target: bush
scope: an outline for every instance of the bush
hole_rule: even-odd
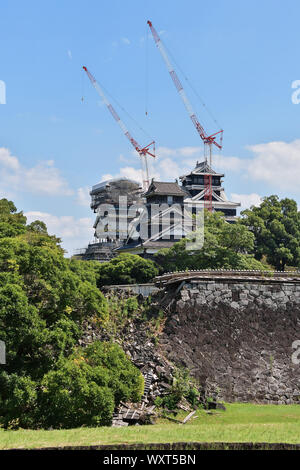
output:
[[[51,371],[43,378],[39,397],[40,415],[42,419],[42,425],[47,427],[51,426],[55,428],[67,428],[79,426],[87,426],[110,425],[114,408],[122,400],[140,401],[143,391],[143,378],[139,371],[128,359],[120,347],[114,344],[95,342],[84,350],[80,349],[68,359],[61,362],[58,370]]]
[[[98,282],[98,286],[121,284],[146,283],[153,279],[158,273],[158,269],[153,261],[144,259],[137,255],[127,254],[120,254],[120,255],[108,262],[100,264],[98,270],[99,277]]]
[[[36,382],[27,376],[20,376],[17,374],[7,374],[4,370],[0,377],[0,388],[1,392],[0,399],[0,404],[2,411],[3,409],[1,420],[2,423],[6,428],[15,429],[19,427],[34,427],[35,423],[35,414],[37,403],[37,397]]]
[[[199,392],[195,384],[194,379],[190,376],[188,371],[184,369],[177,369],[170,392],[170,393],[163,397],[158,397],[155,401],[156,406],[161,407],[165,407],[170,410],[176,410],[178,403],[184,398],[194,407],[200,405],[199,400]]]

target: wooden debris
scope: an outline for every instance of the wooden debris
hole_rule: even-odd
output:
[[[159,414],[158,417],[160,417],[176,423],[181,424],[182,424],[182,421],[179,420],[165,415],[163,414]]]
[[[182,422],[184,424],[189,421],[196,412],[196,410],[188,414]]]
[[[182,398],[180,402],[176,406],[184,411],[191,411],[191,407],[188,401],[184,398]]]

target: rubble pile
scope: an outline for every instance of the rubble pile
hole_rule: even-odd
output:
[[[120,403],[120,406],[114,412],[112,426],[126,426],[136,424],[151,424],[157,416],[155,409],[155,401],[157,397],[162,397],[170,393],[176,368],[171,362],[167,360],[157,344],[157,339],[149,327],[149,323],[139,317],[134,318],[128,318],[120,328],[116,328],[113,332],[100,327],[96,324],[88,322],[84,325],[84,333],[78,343],[82,346],[86,346],[95,341],[110,341],[112,340],[120,345],[128,357],[141,372],[144,376],[144,394],[140,403]],[[123,299],[132,296],[129,292],[120,291],[116,295]],[[178,405],[183,409],[187,411],[191,410],[188,403],[183,403]],[[144,300],[141,296],[138,301],[142,302]],[[111,295],[108,291],[107,296]],[[116,292],[112,293],[115,297]]]
[[[157,332],[154,333],[149,321],[139,316],[132,318],[127,318],[124,323],[111,331],[92,323],[86,323],[84,326],[84,333],[79,342],[80,346],[85,346],[95,341],[113,341],[120,345],[128,357],[141,372],[144,377],[144,394],[140,403],[120,403],[113,416],[112,426],[126,426],[136,424],[152,424],[158,415],[155,404],[155,400],[159,397],[163,397],[170,394],[177,369],[175,365],[165,357],[164,351],[161,347]],[[152,300],[151,305],[155,307],[156,304],[165,311],[168,311],[169,306],[174,302],[174,295],[164,296],[160,293],[155,295],[155,299]],[[199,391],[199,401],[204,404],[207,404],[207,396],[214,397],[214,386],[207,385],[204,389]],[[187,412],[192,412],[192,408],[188,401],[184,398],[177,404],[177,408],[181,409]],[[117,292],[117,297],[123,300],[132,296],[129,292],[121,290]],[[173,418],[167,417],[165,414],[164,417],[176,422],[181,422]],[[143,296],[137,296],[141,304],[144,300]],[[113,294],[107,291],[106,296],[112,295],[116,296],[116,290]],[[175,413],[174,410],[165,410],[170,411]]]

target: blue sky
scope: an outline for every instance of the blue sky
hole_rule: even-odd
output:
[[[103,178],[121,174],[135,178],[139,176],[139,161],[80,68],[85,64],[108,91],[139,124],[139,127],[120,108],[116,108],[137,140],[143,145],[155,138],[158,156],[152,175],[163,180],[172,180],[193,166],[197,159],[202,159],[203,146],[186,113],[151,37],[146,22],[150,18],[179,65],[224,129],[224,145],[222,153],[214,156],[214,166],[225,172],[224,186],[228,197],[242,201],[244,207],[269,194],[292,197],[299,201],[300,144],[299,135],[300,105],[292,104],[292,82],[300,80],[299,41],[300,3],[295,0],[263,0],[257,1],[217,0],[213,2],[168,0],[93,1],[61,0],[28,1],[2,0],[0,8],[0,78],[6,85],[6,104],[0,104],[0,196],[9,198],[32,219],[39,218],[45,220],[50,230],[62,236],[65,248],[72,254],[74,248],[84,246],[92,237],[93,214],[89,208],[88,189]],[[218,130],[180,72],[179,74],[200,119],[209,131]]]

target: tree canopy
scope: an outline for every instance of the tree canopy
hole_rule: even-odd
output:
[[[297,208],[297,204],[294,200],[286,198],[280,200],[278,196],[273,195],[265,198],[259,207],[253,207],[242,212],[242,217],[241,224],[247,227],[254,236],[254,252],[256,260],[260,260],[265,256],[268,262],[278,270],[284,270],[287,264],[298,267],[300,263],[300,213]]]
[[[252,253],[254,248],[255,239],[253,233],[250,232],[246,226],[238,223],[230,224],[225,221],[221,214],[216,212],[212,213],[205,211],[204,220],[204,242],[203,247],[197,250],[186,250],[187,239],[183,239],[176,243],[170,249],[162,249],[156,254],[155,259],[162,267],[166,271],[193,269],[217,269],[221,268],[230,269],[256,269],[261,270],[267,268],[263,264],[255,259]]]
[[[57,237],[48,235],[47,228],[43,222],[37,221],[26,226],[26,218],[22,212],[18,212],[12,202],[2,199],[0,203],[0,339],[6,342],[7,364],[0,369],[0,421],[7,427],[12,426],[35,427],[47,422],[43,420],[46,388],[50,386],[55,400],[54,384],[64,373],[65,389],[72,395],[72,371],[82,327],[84,319],[90,319],[102,326],[108,321],[109,314],[107,301],[96,285],[98,275],[98,263],[66,259]],[[88,405],[91,398],[93,374],[90,370],[83,372],[77,371],[86,387],[87,394],[81,396],[81,404],[92,412]],[[111,407],[120,395],[112,389],[109,381],[107,385],[111,390],[110,398],[102,404],[110,413],[105,415],[104,423],[111,417]],[[113,375],[117,375],[116,369],[129,367],[130,363],[122,354],[117,347],[111,350],[120,366],[114,368]],[[91,418],[87,413],[82,415],[81,424],[91,424]],[[139,384],[133,382],[128,386],[133,397]],[[54,427],[62,425],[61,416],[57,421],[52,415],[51,424]],[[99,381],[95,386],[100,386],[102,369],[98,369]],[[64,412],[69,416],[73,415],[66,405]],[[101,396],[109,397],[104,389]],[[68,403],[70,407],[74,404],[71,399]]]
[[[158,269],[152,260],[143,259],[139,256],[125,253],[119,255],[108,262],[102,263],[99,265],[98,272],[99,276],[98,283],[99,286],[107,285],[122,284],[145,283],[149,281],[158,274]]]

